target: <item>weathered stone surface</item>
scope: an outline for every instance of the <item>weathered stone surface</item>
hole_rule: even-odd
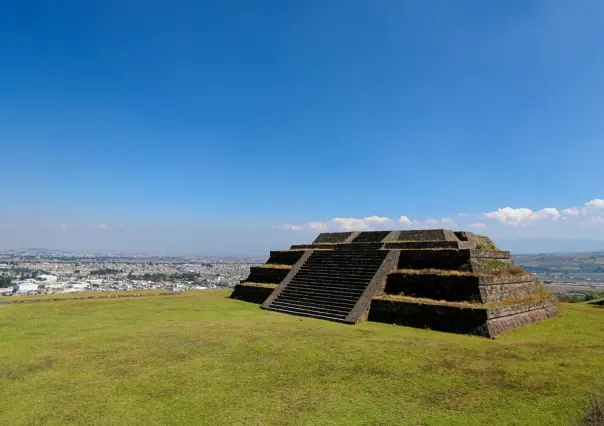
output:
[[[388,294],[448,301],[466,301],[468,302],[481,301],[481,297],[479,287],[479,277],[467,275],[448,275],[416,273],[397,273],[390,274],[387,280],[384,292]]]
[[[286,250],[282,251],[271,251],[270,256],[266,264],[275,264],[292,265],[296,263],[300,258],[304,252],[303,250]]]
[[[230,297],[236,299],[245,301],[253,303],[262,304],[270,295],[274,291],[273,287],[258,286],[250,285],[243,283],[239,283],[241,284],[236,285]]]
[[[492,308],[479,306],[469,307],[440,304],[431,304],[423,302],[414,302],[395,300],[390,300],[386,297],[375,298],[372,302],[368,317],[369,321],[375,321],[464,334],[473,334],[486,337],[496,337],[516,327],[538,322],[559,315],[556,301],[550,298],[536,301],[522,302],[516,304]]]
[[[317,237],[313,242],[313,244],[322,243],[343,243],[347,238],[353,234],[352,232],[336,232],[332,233],[320,233]]]
[[[352,241],[353,243],[372,242],[380,242],[386,238],[390,233],[392,231],[373,231],[369,232],[360,232],[358,236]]]
[[[375,298],[372,302],[368,317],[368,321],[374,321],[434,330],[466,334],[473,334],[488,337],[487,318],[486,310],[454,306],[449,306],[419,302],[412,302],[389,300],[381,298]]]
[[[395,239],[397,241],[425,241],[423,242],[432,241],[447,241],[447,238],[443,229],[436,229],[432,230],[414,230],[394,231],[398,233]]]
[[[270,283],[279,284],[283,279],[289,273],[289,269],[278,268],[262,267],[251,267],[249,276],[245,281],[260,283]]]
[[[394,241],[385,243],[385,248],[390,249],[415,250],[430,250],[453,249],[467,249],[471,248],[467,242],[453,241]]]
[[[514,328],[538,322],[555,317],[560,315],[557,303],[554,299],[528,303],[524,306],[520,305],[508,307],[488,311],[488,328],[490,337],[495,337],[509,331]],[[494,316],[507,311],[508,315]],[[497,313],[492,312],[497,310]]]
[[[479,287],[480,293],[480,300],[484,303],[490,303],[503,302],[507,300],[511,300],[527,298],[534,294],[539,293],[542,289],[542,284],[534,280],[522,282],[503,284],[487,285]]]
[[[401,250],[398,269],[431,269],[454,270],[470,270],[470,260],[471,254],[470,250],[465,250],[448,249],[444,250]]]

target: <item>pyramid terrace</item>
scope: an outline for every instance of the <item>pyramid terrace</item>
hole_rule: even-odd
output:
[[[499,250],[489,238],[471,233],[438,229],[434,230],[417,230],[321,233],[311,244],[293,245],[289,250],[271,251],[268,261],[263,265],[251,268],[248,278],[235,287],[232,298],[260,304],[263,309],[351,324],[366,320],[451,332],[496,337],[516,327],[544,320],[558,315],[558,304],[541,283],[511,261],[509,252]]]

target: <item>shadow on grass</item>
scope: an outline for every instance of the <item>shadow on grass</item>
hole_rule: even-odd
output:
[[[585,416],[581,421],[577,423],[577,426],[604,426],[604,397],[593,395],[592,398],[591,404]]]

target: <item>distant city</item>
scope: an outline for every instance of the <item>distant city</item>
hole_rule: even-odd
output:
[[[80,253],[39,249],[23,249],[0,252],[0,296],[8,296],[30,294],[58,294],[78,292],[97,292],[139,290],[166,290],[173,291],[230,288],[248,276],[250,266],[258,264],[262,260],[251,257],[222,256],[185,256],[162,254]]]
[[[265,259],[259,256],[215,255],[183,255],[171,253],[129,253],[75,252],[35,248],[0,251],[0,297],[33,294],[61,294],[79,292],[96,292],[142,290],[159,290],[174,291],[231,288],[248,276],[250,267],[263,263]],[[553,293],[561,295],[592,291],[604,291],[604,253],[566,253],[512,256],[518,264],[534,275],[542,279]]]

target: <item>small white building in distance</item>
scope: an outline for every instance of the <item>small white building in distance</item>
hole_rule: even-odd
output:
[[[57,276],[51,275],[39,275],[39,276],[35,278],[39,281],[43,281],[47,283],[56,282],[57,280]]]
[[[85,289],[89,287],[89,284],[85,282],[71,282],[67,285],[70,287],[75,290],[81,290]]]
[[[37,283],[35,283],[28,281],[22,281],[20,282],[19,282],[13,286],[13,291],[16,292],[24,292],[37,291],[39,287]]]

